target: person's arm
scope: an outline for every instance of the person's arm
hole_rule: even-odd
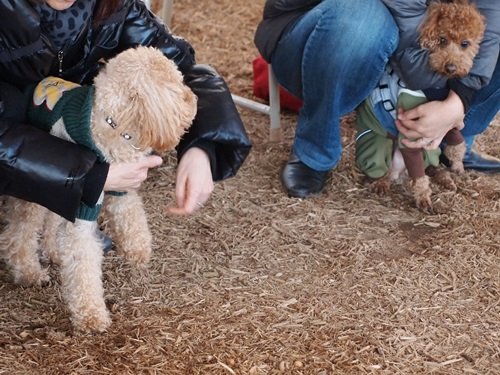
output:
[[[197,65],[195,61],[195,52],[191,46],[186,40],[172,35],[166,26],[150,13],[141,1],[131,1],[98,30],[106,36],[106,41],[119,44],[115,52],[139,45],[152,46],[161,50],[165,56],[174,61],[184,76],[185,83],[191,88],[198,98],[198,109],[196,117],[192,125],[181,141],[177,149],[179,161],[189,148],[196,147],[205,151],[210,158],[211,172],[214,180],[219,180],[233,176],[242,164],[249,152],[251,145],[236,107],[232,99],[231,94],[224,80],[215,69],[207,65]],[[117,22],[122,27],[117,27]],[[112,31],[115,35],[111,36]]]
[[[30,125],[18,124],[0,120],[0,194],[9,195],[25,200],[40,204],[70,221],[74,221],[76,212],[84,191],[85,177],[96,163],[96,156],[93,152],[82,147],[55,137]],[[104,185],[105,178],[96,178],[95,183]],[[89,193],[89,199],[93,199]]]
[[[176,200],[175,204],[167,208],[167,212],[172,214],[183,215],[190,214],[203,207],[209,198],[214,188],[213,178],[211,172],[210,159],[207,153],[203,150],[197,147],[192,147],[184,154],[179,163],[177,170],[176,186],[175,191]]]
[[[207,65],[195,65],[185,75],[185,82],[198,97],[198,110],[192,125],[179,144],[177,149],[180,160],[189,148],[196,147],[203,149],[210,157],[212,173],[214,181],[222,180],[234,176],[250,152],[251,144],[241,119],[233,101],[229,90],[223,78],[211,67]]]
[[[196,65],[194,51],[188,42],[181,38],[173,36],[165,25],[147,10],[141,1],[132,1],[113,17],[113,22],[123,24],[119,27],[105,24],[101,30],[106,36],[106,41],[118,41],[119,45],[115,52],[139,45],[152,46],[161,50],[166,57],[174,61],[183,75],[185,83],[191,88],[198,98],[198,111],[192,125],[182,139],[177,148],[179,163],[176,182],[176,208],[171,209],[175,213],[191,213],[205,203],[213,189],[213,181],[227,178],[235,175],[250,151],[251,144],[225,81],[213,68],[207,65]],[[109,35],[111,31],[115,33],[114,38]]]
[[[402,140],[405,146],[411,148],[417,148],[434,149],[438,147],[446,134],[449,130],[458,126],[463,126],[464,107],[461,100],[455,92],[451,91],[448,96],[444,101],[431,101],[420,105],[407,111],[399,110],[396,125],[398,129],[407,139]]]
[[[81,201],[92,207],[96,204],[100,195],[103,190],[127,191],[139,188],[141,183],[146,179],[148,170],[161,164],[163,160],[158,156],[150,156],[133,163],[125,163],[109,164],[97,162],[97,157],[94,152],[83,147],[53,136],[30,125],[19,124],[0,120],[0,195],[10,195],[25,200],[40,204],[70,221],[74,221],[76,212]]]

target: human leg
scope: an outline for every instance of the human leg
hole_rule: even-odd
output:
[[[498,60],[494,73],[488,85],[476,92],[471,103],[471,105],[464,119],[464,129],[461,131],[465,138],[477,135],[485,131],[486,129],[498,113],[500,109],[500,60]]]
[[[473,169],[484,172],[491,173],[500,173],[500,159],[485,155],[473,150],[472,146],[476,135],[485,131],[488,126],[494,119],[500,109],[500,64],[498,60],[496,67],[490,82],[488,85],[477,92],[472,100],[471,106],[465,117],[465,126],[462,132],[464,135],[467,145],[467,151],[464,158],[464,169]]]
[[[470,107],[464,118],[464,129],[461,131],[464,137],[466,145],[466,152],[463,159],[463,165],[465,169],[472,169],[487,173],[500,173],[500,159],[474,151],[473,146],[476,136],[484,132],[495,117],[500,109],[500,63],[498,60],[492,77],[488,85],[475,93]],[[450,161],[443,153],[441,156],[441,162],[447,166],[450,166]]]
[[[465,117],[464,122],[465,126],[462,132],[466,141],[467,149],[463,162],[465,169],[472,169],[488,173],[500,173],[500,159],[479,153],[472,148],[476,135],[484,132],[500,110],[500,64],[499,59],[490,83],[476,93],[472,101],[471,106]]]
[[[375,86],[386,64],[398,41],[397,28],[390,14],[380,0],[354,0],[349,2],[338,0],[325,0],[307,13],[292,26],[282,38],[272,58],[272,67],[280,84],[305,102],[299,113],[297,129],[292,150],[292,159],[296,157],[300,160],[300,164],[294,164],[293,174],[285,167],[283,178],[289,194],[295,183],[301,183],[302,173],[296,173],[298,168],[306,171],[327,172],[340,161],[342,149],[340,131],[340,117],[352,111],[370,92]],[[285,175],[290,176],[292,181],[285,181]],[[324,184],[324,177],[320,187],[321,191]]]
[[[284,87],[305,101],[299,115],[297,130],[293,148],[300,159],[311,168],[321,171],[327,171],[336,165],[341,155],[340,131],[339,126],[341,116],[353,110],[374,88],[391,54],[398,42],[397,29],[392,17],[380,0],[353,0],[348,2],[341,0],[327,0],[322,2],[302,17],[282,38],[273,56],[272,65],[278,80]]]

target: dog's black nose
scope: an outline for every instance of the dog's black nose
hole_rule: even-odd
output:
[[[445,66],[445,68],[448,74],[452,74],[456,73],[457,69],[456,65],[451,63],[447,63]]]

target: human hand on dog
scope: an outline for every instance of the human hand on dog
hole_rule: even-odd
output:
[[[176,191],[175,189],[177,207],[167,207],[167,213],[181,215],[191,214],[202,207],[210,197],[214,187],[209,157],[202,149],[196,147],[192,147],[183,155],[178,165],[176,183]]]
[[[406,147],[413,148],[435,149],[438,148],[443,138],[450,129],[454,128],[463,129],[464,107],[459,97],[452,90],[444,101],[431,101],[420,105],[410,110],[405,111],[402,109],[399,110],[396,126],[400,132],[407,138],[401,140]]]
[[[161,165],[163,161],[161,157],[154,155],[148,156],[136,162],[110,164],[107,178],[104,187],[104,191],[125,191],[138,189],[143,181],[147,178],[148,172],[149,169]]]

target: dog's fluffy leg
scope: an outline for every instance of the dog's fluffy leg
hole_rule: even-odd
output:
[[[104,204],[104,215],[108,221],[107,225],[116,244],[117,252],[133,264],[143,266],[148,263],[152,252],[151,248],[152,238],[148,225],[141,197],[135,192],[132,191],[123,196],[106,196]]]
[[[0,235],[0,247],[4,258],[11,270],[15,283],[26,286],[37,285],[43,285],[49,281],[49,277],[46,270],[42,268],[38,255],[38,248],[40,231],[43,225],[44,215],[47,212],[45,208],[36,204],[9,197],[7,200],[6,214],[7,213],[7,224],[4,230]]]
[[[60,250],[61,276],[63,295],[71,314],[72,323],[77,330],[86,331],[102,332],[112,323],[105,304],[102,280],[102,268],[103,250],[96,235],[96,222],[77,220],[74,224],[70,222],[64,223],[64,227],[58,240]]]
[[[449,190],[456,191],[457,187],[451,175],[447,169],[440,167],[429,166],[426,170],[426,173],[430,178],[433,182]]]
[[[466,151],[466,146],[465,141],[456,145],[447,145],[444,150],[444,154],[449,160],[451,164],[450,169],[454,172],[458,174],[464,173],[464,168],[463,161]]]
[[[51,212],[48,212],[45,219],[43,227],[41,241],[41,245],[40,245],[43,256],[51,262],[51,263],[59,265],[60,261],[59,246],[57,242],[57,239],[60,234],[58,231],[64,220],[63,218],[56,214]]]
[[[387,194],[390,190],[391,184],[390,176],[388,174],[384,176],[371,182],[369,186],[369,190],[379,195],[383,195]]]
[[[422,210],[426,212],[432,212],[432,204],[431,197],[432,191],[430,187],[430,182],[429,178],[426,174],[425,176],[419,177],[412,180],[412,186],[413,192],[417,207]]]

